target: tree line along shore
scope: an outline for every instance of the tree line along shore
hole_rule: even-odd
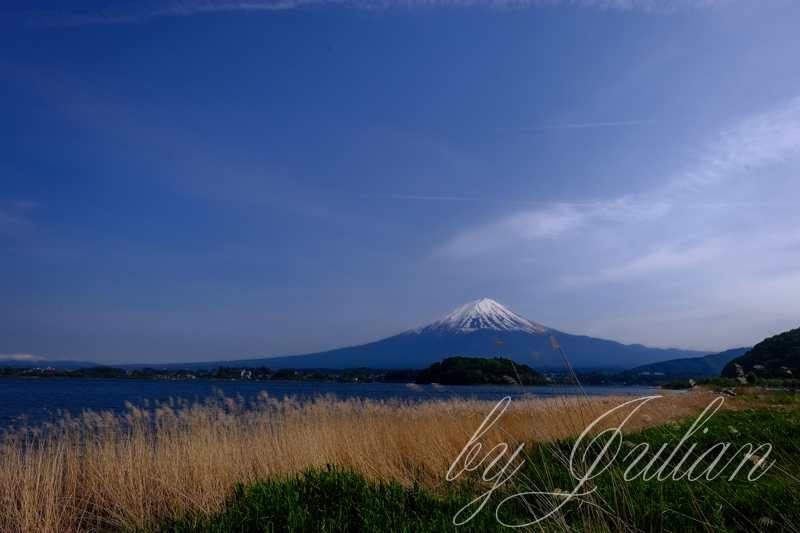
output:
[[[634,370],[548,373],[544,375],[525,364],[513,361],[509,358],[449,357],[424,369],[387,370],[362,367],[353,369],[302,369],[284,368],[273,371],[266,366],[221,366],[216,369],[172,369],[149,367],[138,369],[126,369],[107,366],[98,366],[67,370],[51,368],[6,366],[0,370],[1,377],[82,378],[208,380],[289,381],[370,383],[405,383],[455,385],[507,385],[540,386],[571,383],[574,379],[585,385],[634,386],[662,386],[673,389],[687,389],[699,384],[718,387],[750,386],[795,389],[800,388],[800,380],[795,377],[800,371],[800,327],[765,339],[743,354],[728,361],[718,376],[682,371],[654,372]]]

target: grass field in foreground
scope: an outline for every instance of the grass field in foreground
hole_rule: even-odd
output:
[[[166,518],[199,511],[207,516],[221,513],[236,484],[249,485],[259,480],[288,478],[311,467],[324,469],[328,464],[363,474],[368,479],[394,480],[408,486],[414,482],[443,495],[447,468],[496,402],[454,398],[444,401],[342,400],[329,396],[312,399],[274,398],[263,392],[253,399],[216,397],[191,402],[180,398],[134,406],[120,413],[85,411],[74,418],[65,413],[42,426],[6,428],[0,436],[0,532],[30,533],[51,532],[106,532],[155,524]],[[496,427],[485,435],[486,445],[533,441],[548,442],[577,435],[600,414],[632,397],[628,396],[587,397],[569,394],[513,400]],[[709,402],[708,393],[669,394],[644,406],[628,426],[630,430],[671,422],[701,411]]]
[[[738,464],[742,454],[715,480],[622,480],[629,462],[621,459],[643,441],[651,444],[647,461],[666,442],[666,456],[693,424],[694,417],[679,424],[666,424],[623,435],[620,456],[597,478],[585,486],[597,489],[589,496],[572,500],[544,522],[517,530],[542,531],[748,532],[798,531],[800,527],[800,412],[796,396],[770,398],[771,407],[720,411],[707,422],[708,433],[696,432],[686,443],[697,445],[685,466],[717,443],[731,443],[725,461],[748,442],[756,446],[769,442],[774,448],[767,458],[776,462],[768,470],[757,465],[758,457],[750,458],[732,482],[727,479]],[[224,512],[215,515],[189,514],[163,521],[155,528],[139,531],[168,532],[429,532],[450,531],[473,532],[515,531],[499,524],[494,515],[498,504],[508,494],[537,490],[550,492],[570,491],[576,484],[564,464],[575,442],[572,438],[550,443],[527,445],[525,462],[513,480],[494,493],[484,509],[465,525],[453,526],[453,515],[488,487],[474,476],[437,494],[416,484],[405,486],[396,482],[365,479],[361,474],[336,468],[310,469],[301,474],[237,486],[233,496],[226,501]],[[526,523],[551,511],[564,496],[532,497],[501,510],[504,523]],[[757,481],[747,481],[747,473],[754,467],[754,477],[765,471]],[[675,465],[685,453],[679,452],[670,465]],[[709,464],[708,460],[696,468],[695,474]]]

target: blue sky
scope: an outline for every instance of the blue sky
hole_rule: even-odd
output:
[[[105,363],[198,361],[300,354],[377,340],[431,320],[474,298],[489,296],[524,316],[563,331],[652,346],[716,350],[751,344],[800,324],[800,33],[800,4],[787,2],[661,2],[649,1],[476,3],[463,1],[379,2],[5,2],[0,8],[0,354],[85,359]]]

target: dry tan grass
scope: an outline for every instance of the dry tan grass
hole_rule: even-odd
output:
[[[178,400],[167,405],[132,407],[124,414],[85,412],[74,420],[67,415],[60,423],[41,428],[7,432],[0,444],[0,531],[29,532],[105,531],[128,525],[142,525],[191,510],[213,513],[221,511],[224,500],[236,483],[295,473],[313,465],[331,464],[354,469],[372,478],[379,477],[410,483],[415,480],[435,489],[441,489],[447,469],[496,402],[459,400],[404,403],[398,401],[340,400],[330,397],[302,403],[288,397],[279,401],[264,394],[249,403],[219,396],[199,404]],[[483,441],[506,442],[553,439],[578,434],[596,417],[632,397],[558,397],[545,399],[514,400],[500,420],[501,429],[493,429]],[[632,429],[672,421],[705,408],[710,400],[708,393],[668,395],[645,405],[625,428]]]

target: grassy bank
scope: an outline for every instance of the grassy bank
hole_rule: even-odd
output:
[[[416,483],[408,487],[396,482],[377,480],[368,481],[362,474],[338,469],[310,469],[284,480],[266,480],[246,486],[237,486],[223,513],[210,517],[194,514],[166,520],[157,526],[137,531],[170,533],[189,532],[335,532],[349,533],[372,532],[397,532],[454,531],[453,518],[460,508],[470,503],[474,496],[469,490],[449,491],[442,497]],[[466,533],[491,532],[509,530],[499,525],[493,513],[485,513],[457,530]]]
[[[40,428],[17,428],[6,432],[0,445],[0,531],[30,532],[51,531],[115,531],[124,528],[152,526],[167,518],[186,516],[228,516],[233,494],[246,499],[251,489],[234,490],[236,486],[251,487],[260,480],[288,498],[294,489],[280,484],[313,466],[327,473],[327,465],[364,476],[364,483],[398,482],[404,489],[387,489],[388,498],[411,498],[405,491],[421,490],[416,500],[430,506],[444,505],[438,515],[429,507],[415,519],[450,515],[455,495],[481,487],[474,477],[462,476],[455,485],[444,480],[447,469],[492,408],[495,402],[457,400],[413,403],[340,400],[330,397],[302,403],[292,399],[279,400],[263,395],[250,401],[219,396],[196,404],[179,399],[167,405],[129,406],[127,413],[86,413],[74,418],[68,416]],[[484,451],[504,442],[513,450],[521,442],[555,443],[579,434],[596,416],[630,399],[626,397],[588,397],[562,395],[553,398],[514,400],[494,428],[483,436]],[[629,431],[677,421],[703,410],[712,396],[708,392],[696,391],[648,402],[626,426]],[[555,444],[547,444],[549,453],[563,463],[564,458]],[[744,405],[751,400],[735,399],[727,405]],[[592,502],[593,508],[608,509],[606,502]],[[605,427],[613,427],[620,417],[606,420]],[[409,509],[404,499],[395,508]],[[369,513],[361,504],[348,506]],[[524,478],[518,475],[514,482],[524,484]],[[370,484],[363,494],[377,489]],[[446,500],[424,498],[435,495]],[[539,464],[532,459],[525,466]],[[534,473],[524,474],[535,481]]]
[[[747,443],[772,443],[773,449],[768,458],[776,461],[772,467],[756,466],[757,460],[741,455],[722,475],[711,481],[678,479],[624,481],[626,463],[614,460],[609,469],[591,483],[596,493],[570,502],[543,523],[522,530],[547,531],[643,531],[710,532],[797,531],[800,520],[800,482],[797,478],[800,462],[800,412],[796,409],[756,408],[717,413],[706,425],[709,431],[692,436],[700,453],[719,443],[732,443],[732,451]],[[538,443],[528,450],[525,466],[516,474],[513,482],[494,494],[485,508],[466,524],[455,528],[452,522],[457,512],[488,487],[479,481],[450,487],[441,496],[416,484],[408,486],[380,481],[369,481],[359,474],[335,469],[310,470],[283,480],[269,480],[236,488],[223,513],[213,516],[191,515],[168,520],[148,531],[169,532],[347,532],[443,532],[448,531],[479,532],[514,531],[499,524],[494,511],[506,495],[534,490],[571,490],[576,484],[562,461],[574,446],[574,438],[553,443]],[[678,424],[668,424],[626,434],[621,449],[630,450],[642,443],[649,443],[652,451],[667,443],[670,450],[691,427],[693,420]],[[552,511],[560,500],[557,496],[530,497],[501,508],[501,517],[506,524],[527,523]],[[731,482],[728,478],[738,464],[741,456],[747,465]],[[764,472],[756,481],[749,481],[746,474],[755,467],[753,478]],[[787,397],[778,400],[784,404],[795,399]],[[701,454],[692,453],[691,462]]]

